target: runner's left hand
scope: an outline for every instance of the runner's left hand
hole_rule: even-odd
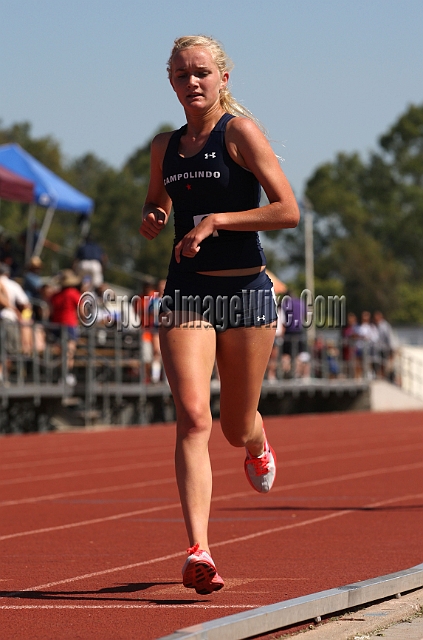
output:
[[[203,220],[186,234],[175,247],[175,259],[178,264],[182,255],[189,258],[195,257],[200,250],[200,245],[203,240],[209,236],[212,235],[215,230],[214,223],[215,214],[211,214],[203,218]]]

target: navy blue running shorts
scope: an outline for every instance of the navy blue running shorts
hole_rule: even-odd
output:
[[[160,322],[162,326],[167,327],[203,320],[210,323],[216,331],[223,331],[230,328],[249,327],[273,324],[277,320],[276,301],[272,282],[264,270],[257,274],[242,276],[214,276],[194,273],[169,274],[161,303],[160,314]]]

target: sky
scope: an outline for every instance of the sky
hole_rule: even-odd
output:
[[[135,150],[146,143],[164,122],[180,128],[185,121],[183,111],[168,81],[166,63],[175,38],[187,34],[207,34],[219,39],[235,66],[230,78],[231,93],[265,125],[275,153],[283,157],[283,168],[299,200],[306,183],[320,164],[335,160],[337,152],[358,153],[364,158],[378,147],[378,140],[411,104],[423,104],[423,0],[217,0],[206,2],[185,0],[0,0],[0,119],[3,127],[26,121],[31,123],[34,138],[49,135],[58,141],[68,161],[90,152],[118,170]]]

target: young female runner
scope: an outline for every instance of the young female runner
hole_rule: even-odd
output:
[[[151,147],[151,175],[140,232],[145,238],[154,239],[168,221],[172,205],[174,210],[175,238],[162,305],[160,340],[163,362],[176,407],[177,429],[175,460],[177,482],[187,531],[191,547],[183,569],[183,584],[201,594],[208,594],[225,586],[210,555],[208,540],[208,524],[212,487],[212,476],[208,448],[212,422],[210,407],[210,379],[216,359],[220,378],[220,421],[223,432],[230,445],[246,448],[245,471],[250,484],[259,492],[269,492],[275,478],[277,458],[267,441],[261,416],[257,410],[263,378],[272,348],[277,318],[271,283],[265,271],[265,259],[257,231],[296,227],[300,218],[295,197],[271,147],[251,113],[238,104],[228,90],[230,62],[218,41],[204,36],[187,36],[176,39],[167,65],[170,83],[184,109],[187,122],[180,130],[156,135]],[[259,208],[260,184],[270,203]]]

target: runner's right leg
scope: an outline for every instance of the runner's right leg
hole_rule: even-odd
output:
[[[198,320],[167,328],[162,325],[160,329],[160,343],[163,362],[176,407],[177,427],[175,459],[176,475],[182,508],[189,540],[191,548],[198,543],[200,549],[209,552],[208,539],[208,523],[210,508],[212,485],[212,478],[208,446],[211,431],[212,419],[210,408],[210,381],[215,361],[216,343],[216,335],[212,326],[203,320]]]

